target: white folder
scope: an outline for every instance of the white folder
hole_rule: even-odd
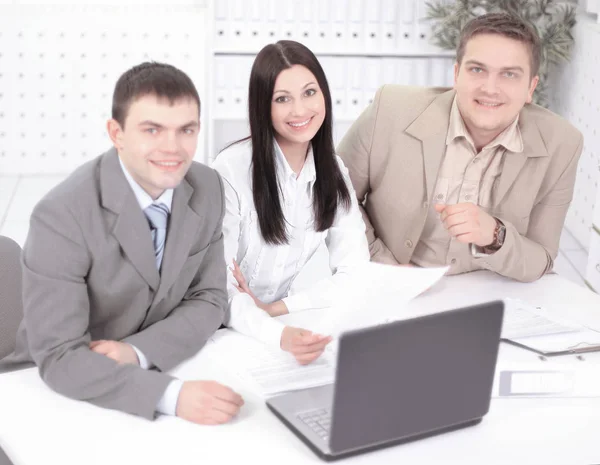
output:
[[[382,0],[369,0],[366,5],[366,22],[364,34],[365,34],[365,51],[372,53],[380,53],[382,44],[382,11],[381,6]]]

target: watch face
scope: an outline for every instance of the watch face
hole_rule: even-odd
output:
[[[506,232],[506,228],[504,225],[500,225],[498,233],[498,241],[499,245],[502,245],[504,243]]]

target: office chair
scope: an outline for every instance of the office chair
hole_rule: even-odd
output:
[[[0,465],[13,465],[12,463],[0,446]]]
[[[9,238],[4,236],[0,236],[0,359],[1,359],[14,351],[17,330],[23,316],[22,297],[22,280],[21,257],[21,248],[16,242]]]

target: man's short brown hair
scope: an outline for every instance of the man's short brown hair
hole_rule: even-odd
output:
[[[460,36],[459,42],[456,54],[457,63],[460,65],[464,56],[466,45],[470,39],[479,34],[497,34],[526,44],[529,48],[530,56],[531,78],[537,75],[540,67],[541,45],[540,38],[533,26],[524,20],[516,16],[505,13],[489,13],[477,17],[468,22],[462,30]]]
[[[200,112],[200,99],[197,91],[191,79],[182,71],[171,65],[155,62],[145,62],[126,71],[118,80],[114,89],[112,107],[112,117],[124,128],[128,111],[133,101],[147,95],[154,95],[159,98],[166,98],[171,104],[182,98],[190,98],[196,102]]]

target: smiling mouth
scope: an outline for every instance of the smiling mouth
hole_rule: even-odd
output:
[[[178,170],[183,164],[183,161],[150,161],[153,165],[160,169],[160,170],[169,172]]]
[[[300,129],[305,127],[311,122],[312,118],[312,117],[302,122],[294,123],[290,122],[286,123],[291,127],[295,129]]]
[[[493,108],[498,108],[504,104],[500,102],[491,102],[480,100],[475,99],[478,105],[482,106],[486,108],[495,109]]]

